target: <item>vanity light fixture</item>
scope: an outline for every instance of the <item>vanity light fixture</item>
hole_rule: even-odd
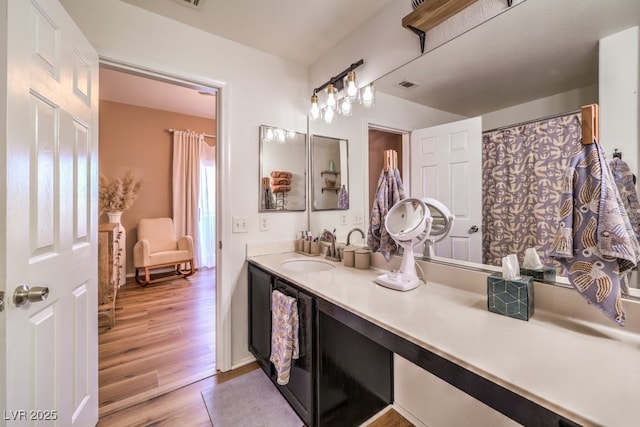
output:
[[[356,84],[356,76],[354,70],[348,72],[345,79],[346,83],[346,93],[347,97],[351,100],[356,100],[359,91]]]
[[[375,93],[373,85],[373,83],[371,83],[367,85],[362,89],[362,103],[365,107],[369,108],[373,106],[375,101]]]
[[[364,106],[368,108],[374,105],[374,93],[372,83],[361,89],[357,87],[355,69],[364,64],[364,61],[361,59],[330,79],[319,87],[315,88],[311,97],[310,118],[314,120],[322,116],[327,123],[331,123],[336,113],[343,116],[351,116],[354,102],[359,101]],[[318,102],[318,95],[324,91],[327,94],[322,109]]]
[[[320,115],[320,109],[318,105],[318,97],[315,92],[314,93],[311,98],[311,102],[310,115],[312,120],[313,120],[317,119]]]

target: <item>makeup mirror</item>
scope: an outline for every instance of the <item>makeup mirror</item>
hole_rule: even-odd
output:
[[[454,221],[454,217],[446,206],[437,200],[430,198],[422,198],[429,211],[432,219],[432,224],[430,232],[425,242],[424,255],[425,258],[434,258],[434,245],[444,239],[449,233]]]
[[[382,274],[375,279],[376,283],[395,290],[406,291],[414,289],[420,284],[420,280],[416,273],[414,253],[413,248],[425,242],[431,233],[432,220],[429,210],[423,200],[415,198],[408,198],[400,201],[391,208],[385,218],[385,227],[390,236],[394,239],[403,250],[401,265],[398,271]]]

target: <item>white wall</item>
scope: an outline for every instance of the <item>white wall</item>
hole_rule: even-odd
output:
[[[296,231],[307,227],[307,212],[269,214],[269,231],[260,232],[258,223],[259,157],[258,128],[262,124],[275,126],[306,133],[306,117],[308,105],[307,68],[184,25],[117,0],[86,1],[82,0],[62,0],[61,2],[97,50],[100,56],[132,64],[171,75],[175,75],[222,88],[220,134],[218,163],[222,172],[220,201],[222,208],[219,217],[222,229],[219,235],[223,242],[222,257],[222,280],[217,284],[223,296],[217,301],[217,309],[226,321],[230,321],[231,336],[218,336],[216,340],[230,340],[230,363],[235,364],[247,359],[250,355],[247,349],[247,307],[245,255],[246,242],[293,239]],[[231,234],[231,216],[245,216],[249,218],[249,232],[245,234]]]
[[[315,63],[310,70],[310,85],[316,88],[360,58],[364,60],[364,65],[357,69],[357,78],[360,86],[376,80],[400,66],[421,55],[418,36],[409,30],[402,27],[402,18],[412,11],[409,0],[391,1],[372,18],[346,37]],[[509,9],[505,0],[479,0],[426,34],[425,53],[462,34],[472,28]],[[514,0],[514,6],[525,0]]]
[[[629,165],[631,170],[637,174],[639,161],[638,139],[639,125],[639,62],[640,52],[639,27],[634,27],[624,31],[611,35],[600,40],[599,51],[599,70],[600,88],[599,93],[600,115],[600,140],[604,150],[609,155],[616,148],[623,153],[623,158]]]
[[[377,93],[375,106],[368,109],[358,105],[354,106],[353,115],[349,117],[336,116],[332,124],[327,124],[321,119],[309,122],[309,135],[314,134],[348,140],[348,154],[349,206],[346,224],[341,224],[341,216],[346,211],[311,211],[309,224],[311,232],[315,235],[323,230],[336,228],[337,240],[345,243],[348,231],[355,226],[367,231],[369,219],[366,215],[369,209],[368,202],[368,178],[369,174],[368,153],[368,130],[371,125],[407,132],[414,130],[461,119],[464,117],[414,103],[382,93]],[[362,217],[362,222],[356,219]],[[409,153],[405,153],[408,159]]]
[[[579,110],[581,106],[598,102],[598,85],[592,85],[528,102],[492,112],[487,113],[482,115],[482,123],[483,131],[545,117]]]

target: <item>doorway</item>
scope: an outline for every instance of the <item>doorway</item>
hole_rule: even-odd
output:
[[[130,171],[143,182],[138,201],[121,217],[126,233],[125,265],[128,283],[118,292],[114,327],[99,335],[99,387],[100,417],[215,374],[216,370],[216,244],[216,169],[215,160],[218,108],[217,89],[195,83],[105,64],[100,65],[100,131],[99,172],[114,177]],[[200,213],[201,229],[207,232],[207,248],[200,247],[201,260],[197,273],[187,280],[180,279],[140,288],[133,280],[132,249],[137,240],[136,225],[140,218],[172,216],[172,134],[171,130],[189,130],[206,134],[205,143],[213,148],[213,156],[206,156],[201,163],[201,196]],[[206,239],[194,236],[196,245]],[[106,217],[101,217],[100,222],[106,222]]]
[[[366,189],[369,193],[366,197],[367,204],[365,211],[366,218],[369,218],[374,199],[376,194],[378,182],[384,163],[384,150],[393,150],[397,152],[397,166],[401,176],[406,197],[409,197],[409,168],[410,164],[409,153],[410,132],[405,130],[399,130],[372,124],[370,123],[368,127],[368,155],[367,159],[368,171],[368,184]]]

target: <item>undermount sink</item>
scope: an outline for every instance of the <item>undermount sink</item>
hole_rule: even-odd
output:
[[[282,261],[281,266],[287,269],[292,271],[303,272],[316,272],[329,270],[334,268],[334,265],[324,261],[312,259],[290,259],[292,260]]]

